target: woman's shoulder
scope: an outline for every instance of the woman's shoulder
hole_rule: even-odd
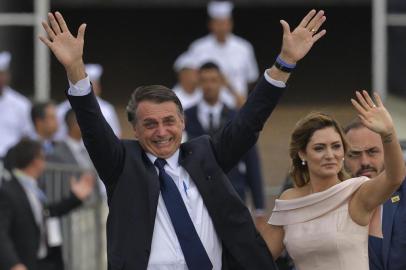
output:
[[[279,200],[289,200],[299,198],[308,195],[308,191],[306,187],[298,187],[300,188],[295,187],[294,188],[290,188],[282,192],[279,198]]]

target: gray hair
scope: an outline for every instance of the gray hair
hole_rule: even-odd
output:
[[[160,85],[149,85],[145,86],[141,86],[136,88],[131,95],[130,99],[126,108],[127,115],[128,121],[134,125],[137,120],[136,116],[136,112],[138,105],[141,101],[151,101],[156,103],[171,102],[175,103],[176,106],[180,115],[183,115],[183,109],[182,105],[180,101],[174,92],[170,89],[164,86]]]

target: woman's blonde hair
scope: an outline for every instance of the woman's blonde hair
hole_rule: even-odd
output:
[[[328,115],[320,112],[312,112],[300,120],[296,125],[291,137],[289,152],[292,163],[290,173],[297,187],[301,187],[305,185],[309,182],[309,173],[307,164],[303,165],[299,155],[299,151],[305,152],[308,143],[315,132],[328,127],[333,127],[340,136],[343,144],[344,152],[345,154],[347,150],[347,143],[345,139],[344,134],[338,122]],[[342,167],[337,177],[342,181],[348,178],[346,173]]]

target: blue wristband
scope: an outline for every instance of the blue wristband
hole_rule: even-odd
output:
[[[284,61],[278,56],[274,64],[275,67],[284,72],[285,72],[289,73],[293,71],[293,70],[296,66],[296,64],[289,64]]]
[[[279,55],[276,60],[276,62],[285,67],[290,69],[294,69],[296,66],[296,64],[289,64],[284,61]]]

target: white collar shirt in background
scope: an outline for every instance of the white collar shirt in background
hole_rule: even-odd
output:
[[[14,145],[24,136],[31,136],[33,133],[33,127],[31,121],[30,115],[31,105],[30,101],[25,97],[9,87],[5,87],[2,94],[0,96],[0,157],[4,157],[10,147]]]
[[[177,96],[181,103],[184,111],[185,110],[186,110],[193,106],[194,106],[199,103],[202,99],[202,93],[200,89],[198,88],[191,94],[186,92],[182,86],[178,84],[177,84],[172,89]]]
[[[224,43],[219,43],[213,35],[210,34],[195,41],[191,44],[189,49],[192,56],[199,64],[199,66],[207,62],[214,62],[219,66],[223,74],[225,74],[229,81],[240,95],[247,96],[248,92],[248,84],[256,81],[258,77],[258,65],[256,61],[254,51],[252,45],[246,40],[233,34],[229,35]]]
[[[221,102],[217,102],[216,104],[212,105],[208,104],[206,101],[202,100],[199,104],[197,108],[197,117],[204,130],[208,131],[209,129],[209,123],[210,119],[209,115],[212,114],[214,128],[217,129],[220,125],[221,114],[224,106]]]

